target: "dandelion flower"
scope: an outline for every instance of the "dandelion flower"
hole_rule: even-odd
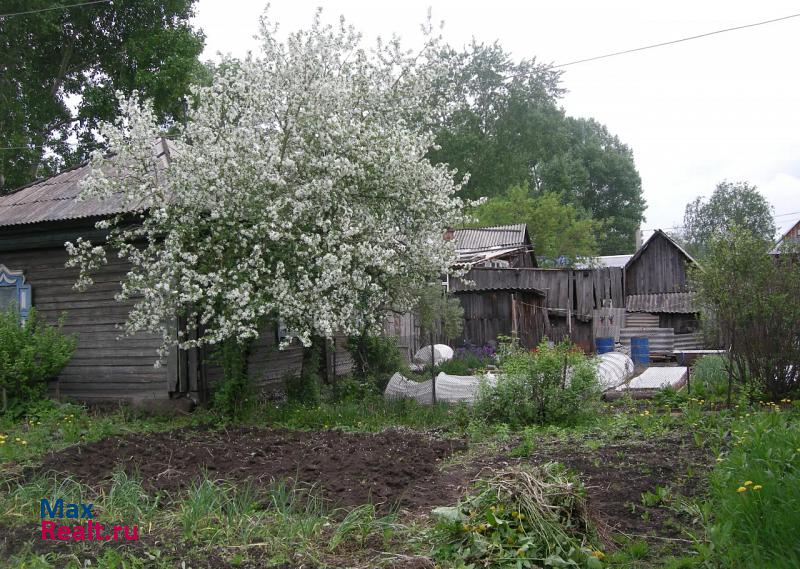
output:
[[[750,480],[748,480],[744,482],[744,486],[749,486],[753,484],[754,483]]]
[[[752,489],[754,490],[752,491],[758,491],[762,489],[763,487],[762,485],[758,484],[759,485],[754,485]]]
[[[602,551],[598,550],[594,550],[591,555],[596,558],[601,560],[605,558],[605,554]]]
[[[742,493],[747,491],[747,488],[743,486],[741,486],[737,488],[736,492],[738,493]]]

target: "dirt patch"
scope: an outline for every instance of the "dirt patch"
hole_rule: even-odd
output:
[[[409,508],[430,507],[431,494],[425,491],[439,475],[439,462],[453,453],[466,448],[464,441],[438,439],[410,431],[390,430],[377,434],[345,433],[333,430],[309,432],[247,428],[219,431],[202,431],[186,429],[171,432],[109,438],[46,455],[39,472],[53,471],[74,477],[82,482],[93,485],[106,483],[116,469],[138,476],[147,490],[174,493],[188,487],[206,473],[210,478],[236,481],[251,480],[260,485],[267,485],[273,480],[290,479],[303,484],[313,485],[336,506],[352,506],[370,502],[387,507],[396,504]]]
[[[712,456],[694,444],[692,437],[679,433],[652,439],[627,439],[611,442],[594,450],[563,443],[546,445],[526,459],[533,462],[554,461],[561,462],[578,473],[586,486],[591,510],[608,532],[624,534],[638,539],[643,538],[649,541],[670,540],[685,538],[676,520],[677,514],[663,504],[647,506],[642,503],[642,494],[655,491],[658,486],[670,489],[670,494],[691,497],[700,493],[705,473],[711,468]]]

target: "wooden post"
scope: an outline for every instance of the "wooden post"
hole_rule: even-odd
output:
[[[512,293],[511,296],[511,308],[512,328],[511,333],[512,331],[512,337],[516,340],[518,334],[517,315],[516,298],[516,294]]]
[[[434,335],[432,331],[429,336],[430,337],[431,357],[431,363],[432,385],[432,400],[433,404],[437,404],[436,393],[436,382],[435,359],[435,352]]]
[[[567,311],[567,318],[568,334],[571,342],[572,340],[572,302],[574,282],[573,281],[573,277],[570,270],[568,274],[568,288]]]

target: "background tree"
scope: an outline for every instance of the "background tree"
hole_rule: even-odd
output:
[[[195,89],[197,105],[189,109],[186,126],[176,129],[171,164],[156,177],[152,146],[162,128],[153,104],[122,98],[122,120],[100,127],[114,157],[95,151],[92,160],[93,170],[82,191],[98,200],[117,192],[127,202],[140,205],[140,224],[131,225],[119,217],[99,224],[112,232],[107,242],[98,245],[83,241],[67,245],[74,263],[81,266],[80,286],[89,286],[91,271],[104,260],[107,245],[132,262],[119,297],[135,301],[125,327],[130,334],[142,330],[162,332],[166,346],[177,342],[184,348],[227,342],[246,343],[262,334],[264,319],[279,319],[308,347],[314,339],[331,338],[337,333],[353,335],[382,326],[388,308],[411,309],[418,287],[450,270],[455,258],[454,244],[442,241],[445,228],[462,223],[463,202],[454,195],[460,188],[445,165],[432,165],[426,156],[434,135],[415,125],[429,124],[438,109],[430,105],[442,71],[437,37],[430,36],[425,52],[410,55],[396,42],[379,45],[375,51],[363,48],[359,34],[344,24],[335,28],[321,24],[319,15],[311,28],[279,41],[271,24],[262,20],[261,53],[243,60],[229,60],[215,68],[210,84]],[[177,315],[182,319],[177,341],[163,326]],[[125,177],[103,173],[125,165]]]
[[[700,302],[704,309],[704,324],[729,350],[728,368],[730,383],[738,383],[748,389],[751,400],[762,394],[776,401],[797,390],[800,377],[800,326],[800,265],[797,255],[785,254],[776,258],[767,254],[765,239],[746,230],[735,226],[729,230],[713,233],[708,242],[702,270],[696,270],[693,274]]]
[[[443,55],[450,65],[455,93],[441,118],[437,142],[440,148],[430,153],[433,160],[447,163],[470,176],[462,194],[469,198],[500,196],[513,186],[528,186],[534,194],[556,193],[563,204],[569,204],[587,212],[602,224],[605,234],[595,234],[601,254],[633,252],[635,230],[643,219],[645,204],[642,196],[641,181],[635,167],[631,150],[602,125],[593,120],[568,118],[557,103],[564,91],[559,84],[560,73],[531,59],[515,63],[497,43],[489,45],[474,43],[462,52],[448,52]]]
[[[683,230],[679,236],[690,253],[699,257],[703,257],[712,238],[718,234],[726,235],[735,227],[746,231],[764,242],[771,242],[774,238],[776,229],[773,217],[773,208],[756,187],[744,182],[733,182],[723,181],[717,185],[711,196],[707,201],[700,197],[686,205]]]
[[[596,236],[602,234],[602,224],[592,218],[589,214],[570,204],[564,204],[558,194],[551,192],[533,193],[527,187],[515,186],[503,194],[490,198],[471,212],[475,219],[473,226],[482,226],[509,224],[527,222],[531,234],[537,259],[542,266],[555,266],[558,257],[566,257],[568,265],[574,263],[578,258],[595,256],[599,250]]]
[[[151,99],[157,121],[166,126],[186,117],[185,98],[190,82],[203,70],[197,59],[203,48],[203,34],[189,26],[195,0],[116,0],[112,3],[94,4],[22,15],[0,19],[0,176],[0,191],[12,190],[37,178],[83,161],[99,143],[95,135],[99,122],[113,120],[119,112],[115,91],[130,95],[134,89]],[[4,0],[2,12],[19,12],[62,5],[57,0]]]

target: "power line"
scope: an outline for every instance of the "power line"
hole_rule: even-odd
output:
[[[642,231],[655,231],[659,229],[666,230],[682,229],[686,226],[680,225],[678,226],[665,227],[653,228],[646,228],[640,230]],[[796,215],[800,215],[800,211],[796,211],[794,212],[790,212],[778,214],[773,215],[772,218],[775,219],[781,217]]]
[[[774,23],[790,19],[800,17],[800,13],[794,13],[786,16],[723,29],[713,31],[701,34],[634,48],[625,50],[568,62],[550,66],[553,68],[560,68],[578,64],[617,56],[646,50],[675,44],[733,31]],[[511,78],[527,74],[527,73],[516,75],[508,77]]]
[[[103,3],[108,3],[113,0],[92,0],[84,2],[68,5],[55,6],[47,8],[37,9],[14,13],[0,14],[0,18],[5,18],[15,16],[31,14],[49,11],[67,9],[71,8]]]

